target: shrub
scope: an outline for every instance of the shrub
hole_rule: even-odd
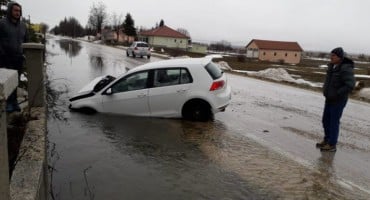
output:
[[[237,61],[240,62],[245,62],[246,60],[246,56],[244,55],[238,55],[237,57]]]

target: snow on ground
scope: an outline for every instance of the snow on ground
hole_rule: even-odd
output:
[[[291,76],[285,69],[281,68],[269,68],[264,70],[263,70],[255,72],[256,71],[231,70],[233,71],[243,73],[245,73],[251,76],[262,77],[260,78],[265,78],[281,82],[281,81],[299,84],[302,85],[307,85],[311,87],[322,87],[322,83],[315,83],[307,81],[303,79],[296,79]]]
[[[231,70],[229,71],[233,70],[229,65],[228,63],[224,61],[222,61],[218,62],[219,65],[222,70]]]
[[[370,88],[364,88],[360,90],[357,95],[362,98],[367,99],[365,100],[370,100]]]
[[[313,60],[324,61],[330,61],[330,59],[329,58],[325,58],[311,57],[305,57],[305,59]]]
[[[361,78],[370,79],[370,75],[362,75],[358,74],[354,76],[357,78]]]

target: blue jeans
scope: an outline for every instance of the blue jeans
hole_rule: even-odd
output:
[[[344,109],[346,105],[348,99],[344,99],[334,103],[325,103],[324,111],[323,115],[322,120],[325,136],[324,135],[324,140],[331,145],[336,145],[338,140],[339,132],[340,119],[342,115]]]

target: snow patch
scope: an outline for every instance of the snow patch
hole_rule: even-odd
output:
[[[286,70],[282,68],[270,68],[256,72],[252,72],[248,73],[249,75],[266,78],[271,79],[277,81],[281,81],[294,82],[295,80],[296,79],[292,78]]]
[[[370,75],[362,75],[358,74],[354,76],[357,78],[359,78],[370,79]]]
[[[218,62],[219,65],[222,70],[231,70],[229,71],[233,70],[229,65],[228,63],[224,61],[222,61]]]
[[[370,88],[365,88],[361,89],[358,93],[358,96],[367,100],[370,100]]]
[[[256,71],[248,71],[234,70],[232,71],[238,72],[245,73],[251,76],[262,77],[260,78],[265,78],[281,82],[282,81],[299,84],[302,85],[307,85],[311,87],[322,87],[322,83],[313,83],[309,81],[307,81],[303,79],[294,79],[285,69],[281,68],[270,68],[263,70],[255,72]]]

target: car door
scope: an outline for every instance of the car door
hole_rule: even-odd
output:
[[[103,94],[102,101],[102,105],[104,112],[116,114],[130,115],[141,116],[150,116],[150,113],[148,101],[148,79],[149,75],[148,71],[145,71],[132,74],[122,78],[116,82]]]
[[[153,87],[149,91],[149,103],[151,114],[152,116],[173,117],[181,117],[181,110],[182,106],[187,99],[187,95],[190,85],[192,81],[191,77],[188,71],[184,68],[169,68],[167,69],[158,69],[154,71],[153,83]]]

